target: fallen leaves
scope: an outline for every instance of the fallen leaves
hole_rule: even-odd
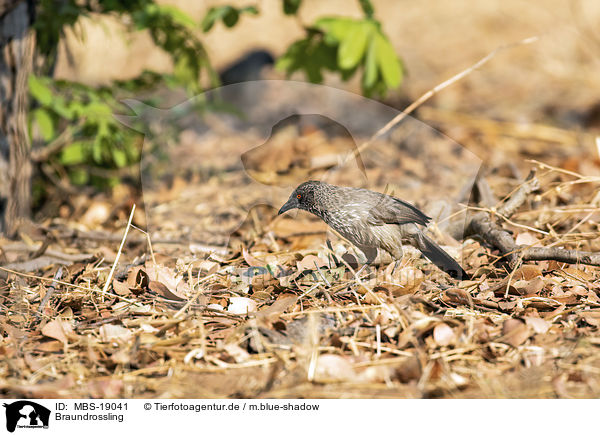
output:
[[[169,215],[157,226],[167,234],[175,231],[179,244],[161,234],[163,243],[153,243],[153,254],[145,253],[139,241],[126,244],[109,291],[102,292],[120,240],[103,239],[85,249],[85,255],[68,245],[82,242],[75,236],[57,237],[65,244],[55,251],[69,256],[71,264],[37,319],[33,316],[58,267],[46,267],[47,262],[29,263],[40,277],[1,276],[0,295],[8,313],[0,323],[0,370],[7,375],[1,386],[11,394],[50,396],[121,397],[125,395],[189,397],[200,394],[245,397],[287,393],[300,384],[308,389],[340,387],[363,394],[370,388],[388,394],[408,394],[412,397],[454,397],[464,393],[479,397],[509,391],[500,387],[510,373],[524,378],[525,369],[538,368],[552,382],[548,395],[577,396],[572,392],[600,367],[598,353],[600,326],[600,272],[595,268],[549,261],[523,264],[511,274],[496,252],[477,242],[453,243],[454,254],[462,249],[462,264],[473,272],[473,280],[457,283],[440,273],[426,260],[408,255],[399,262],[362,268],[352,247],[329,232],[324,224],[299,211],[296,219],[277,217],[268,206],[250,204],[259,193],[244,184],[222,191],[215,179],[199,187],[205,200],[192,203],[187,180],[178,176],[164,198],[189,206],[189,214]],[[565,220],[557,222],[548,210],[557,205],[545,196],[536,200],[536,208],[514,216],[516,242],[521,245],[547,245],[548,239],[526,228],[542,223],[553,243],[581,221],[579,229],[593,235],[597,228],[565,208]],[[309,156],[302,161],[249,158],[255,175],[274,182],[281,176],[272,166],[276,163],[293,178],[294,165],[325,166],[332,154],[320,154],[308,146]],[[3,245],[30,249],[23,254],[6,248],[0,252],[7,260],[24,263],[42,240]],[[413,157],[402,162],[404,170],[413,170],[415,177],[436,173],[436,168]],[[100,207],[80,212],[87,228],[107,224]],[[574,231],[568,235],[579,244],[597,244],[596,240]],[[368,173],[381,178],[383,167],[367,164]],[[211,233],[226,233],[225,241],[213,242]],[[247,210],[251,210],[242,226],[236,220]],[[200,383],[192,381],[198,374],[206,375]],[[170,203],[157,205],[169,212]],[[280,152],[289,152],[282,141]],[[234,387],[226,380],[240,380]],[[194,230],[206,229],[200,236]]]
[[[99,331],[100,339],[104,342],[123,342],[127,341],[132,337],[133,333],[129,329],[119,325],[108,324],[100,326]]]
[[[502,326],[502,336],[500,339],[501,342],[508,344],[514,347],[517,347],[525,342],[531,335],[531,331],[525,322],[519,319],[508,318],[510,319],[505,320]]]
[[[41,332],[44,336],[52,338],[57,340],[61,342],[65,345],[67,345],[70,339],[75,339],[76,335],[73,330],[70,322],[66,320],[60,319],[56,319],[49,322],[41,328]]]
[[[540,275],[530,280],[521,280],[517,281],[512,285],[515,289],[517,294],[521,296],[530,296],[535,294],[539,294],[545,286],[545,281]]]

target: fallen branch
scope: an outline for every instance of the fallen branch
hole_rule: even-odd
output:
[[[600,266],[600,253],[596,252],[569,250],[556,247],[531,247],[521,246],[518,248],[524,250],[523,256],[523,260],[531,261],[554,260],[565,263],[574,264],[582,264],[596,266]]]
[[[479,212],[470,218],[465,228],[464,237],[469,237],[478,236],[490,245],[499,249],[502,255],[506,257],[511,268],[518,267],[518,256],[516,252],[517,247],[511,235],[506,231],[493,222],[489,214],[485,212]]]
[[[530,194],[540,189],[535,170],[532,170],[525,181],[509,196],[503,204],[488,211],[481,211],[467,217],[466,223],[449,227],[449,231],[456,239],[463,239],[469,237],[476,237],[481,239],[486,243],[498,249],[502,257],[506,259],[512,271],[524,261],[537,261],[552,260],[572,264],[582,264],[596,266],[600,266],[600,253],[564,249],[555,247],[530,247],[523,245],[517,245],[512,235],[493,220],[494,215],[499,215],[506,219],[510,218],[526,200]],[[483,178],[475,185],[475,189],[481,189],[485,192],[489,187]],[[479,192],[479,197],[482,198],[482,192]]]
[[[497,208],[497,212],[506,218],[510,218],[525,201],[530,194],[539,190],[540,186],[539,181],[536,175],[536,171],[534,168],[528,176],[523,184],[521,184],[517,190],[512,194],[508,198],[504,203],[504,204]]]

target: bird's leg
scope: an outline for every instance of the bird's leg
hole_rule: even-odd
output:
[[[358,256],[364,258],[358,258],[363,264],[355,276],[360,276],[366,267],[373,263],[377,257],[377,253],[378,251],[376,247],[361,245],[357,251]]]
[[[399,266],[404,267],[405,264],[404,259],[402,244],[401,243],[398,245],[393,247],[393,250],[389,253],[392,257],[392,261],[394,261],[394,266],[392,272],[392,276],[394,275],[396,271]]]

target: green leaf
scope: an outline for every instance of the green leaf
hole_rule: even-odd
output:
[[[362,81],[363,88],[369,91],[375,84],[377,80],[378,76],[377,62],[376,58],[375,41],[373,37],[370,42],[368,47],[365,61],[364,72],[363,76]]]
[[[339,43],[347,37],[356,21],[349,18],[329,17],[325,17],[316,21],[315,27],[323,31],[326,35],[325,41],[328,43]]]
[[[122,150],[117,148],[112,149],[112,156],[116,166],[119,168],[125,167],[127,164],[127,157],[126,153]]]
[[[364,13],[367,18],[372,18],[374,14],[374,9],[370,1],[371,0],[359,0],[359,3]]]
[[[346,36],[342,41],[339,47],[338,54],[338,63],[341,69],[351,69],[358,65],[365,52],[366,46],[373,29],[369,22],[357,22],[352,24]]]
[[[70,120],[74,119],[74,111],[72,105],[68,105],[62,97],[57,95],[53,100],[51,106],[54,111],[61,117]]]
[[[245,13],[254,15],[258,15],[258,9],[253,6],[249,6],[242,8],[237,8],[227,5],[226,6],[212,7],[207,13],[202,21],[201,26],[204,33],[210,31],[216,22],[220,20],[228,27],[233,27],[238,21],[241,14]]]
[[[227,13],[223,16],[223,22],[226,26],[231,28],[232,27],[236,24],[239,18],[239,14],[238,10],[234,8],[230,8]]]
[[[247,14],[254,15],[258,15],[259,11],[258,10],[255,6],[248,6],[241,9],[239,10],[240,14],[246,13]]]
[[[87,160],[87,156],[85,151],[86,143],[79,141],[75,141],[63,149],[60,158],[61,163],[66,166],[80,164]]]
[[[107,119],[111,119],[112,115],[112,110],[110,106],[104,103],[100,102],[92,102],[92,103],[82,106],[80,110],[80,114],[94,120]]]
[[[196,23],[193,18],[192,18],[180,9],[174,6],[168,5],[155,5],[158,6],[158,12],[171,18],[173,22],[187,28],[192,29],[196,27]]]
[[[80,102],[78,101],[72,101],[69,105],[67,110],[71,113],[73,117],[78,117],[82,115],[85,111],[86,106]]]
[[[201,27],[204,33],[209,32],[216,22],[218,20],[224,15],[231,6],[225,6],[223,7],[214,7],[210,8],[201,23]]]
[[[390,42],[381,33],[377,33],[374,38],[377,61],[384,82],[387,88],[396,88],[400,84],[402,77],[402,68],[399,60]]]
[[[194,70],[190,66],[190,60],[185,56],[180,56],[176,61],[174,67],[173,73],[175,77],[181,83],[191,83],[196,81],[197,76]]]
[[[108,127],[108,123],[104,120],[101,120],[98,124],[96,136],[98,139],[105,138],[110,138],[110,132]]]
[[[31,94],[41,105],[48,106],[52,101],[53,94],[51,89],[45,84],[43,80],[34,76],[35,75],[29,75],[29,89]]]
[[[33,115],[39,129],[44,140],[47,141],[51,140],[54,136],[55,132],[54,127],[54,123],[48,111],[39,107],[38,109],[34,110]]]
[[[288,76],[299,70],[304,71],[310,82],[317,83],[322,82],[323,78],[321,70],[328,69],[333,71],[338,69],[336,61],[336,48],[326,44],[321,37],[313,34],[307,38],[297,41],[290,46],[284,55],[280,57],[276,64],[276,68],[280,70],[284,70]]]
[[[98,164],[102,163],[102,158],[103,144],[101,138],[97,136],[94,141],[93,144],[92,149],[92,153],[93,161]]]
[[[88,172],[82,169],[75,169],[70,172],[70,174],[71,182],[76,185],[83,185],[89,182],[90,177]]]
[[[301,4],[302,0],[283,0],[283,8],[284,14],[289,15],[291,15],[296,14]]]

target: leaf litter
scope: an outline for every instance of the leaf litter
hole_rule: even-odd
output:
[[[167,189],[146,197],[148,208],[160,206],[162,226],[156,230],[169,242],[153,241],[150,253],[145,233],[131,230],[108,290],[104,291],[127,218],[126,211],[107,223],[101,204],[77,216],[50,220],[22,236],[21,246],[3,239],[0,243],[3,265],[0,278],[0,300],[3,314],[0,320],[0,388],[5,396],[20,397],[365,397],[597,397],[600,392],[600,274],[597,267],[549,260],[528,262],[511,272],[502,262],[498,252],[478,240],[448,241],[447,246],[462,249],[464,266],[474,277],[472,281],[454,282],[420,257],[409,253],[399,262],[359,270],[354,249],[309,215],[276,218],[273,208],[253,209],[256,215],[235,229],[239,213],[230,213],[240,195],[249,203],[270,186],[243,185],[235,172],[218,181],[204,183],[199,194],[195,180],[179,179],[176,196]],[[555,156],[552,167],[541,166],[540,189],[502,227],[513,232],[518,245],[551,246],[598,251],[597,190],[600,165],[584,164],[584,155],[568,160],[586,173],[573,175],[561,169],[565,161]],[[366,170],[374,181],[383,160],[388,171],[400,170],[404,154],[385,141],[364,158]],[[506,173],[503,161],[486,179],[499,198],[509,195],[521,182]],[[44,234],[52,235],[46,251],[55,252],[48,263],[31,264],[31,252],[44,242]],[[194,190],[203,206],[188,214],[176,198]],[[258,160],[253,175],[276,179],[281,170],[270,166],[274,162]],[[196,244],[186,231],[194,226],[216,229]],[[340,171],[334,182],[347,185],[353,174]],[[55,254],[82,255],[84,259],[61,259]],[[386,188],[375,181],[367,187],[382,191]],[[40,314],[36,315],[46,294],[51,294]],[[430,187],[422,182],[422,197],[427,197]],[[413,173],[413,177],[427,177],[427,170]],[[226,247],[218,242],[233,233]],[[227,192],[219,201],[213,201],[217,192]],[[278,153],[286,153],[284,142],[278,144]],[[437,157],[449,161],[455,157],[450,154]],[[77,221],[92,229],[77,229]],[[402,187],[393,193],[403,198]],[[534,163],[522,163],[524,171]]]

